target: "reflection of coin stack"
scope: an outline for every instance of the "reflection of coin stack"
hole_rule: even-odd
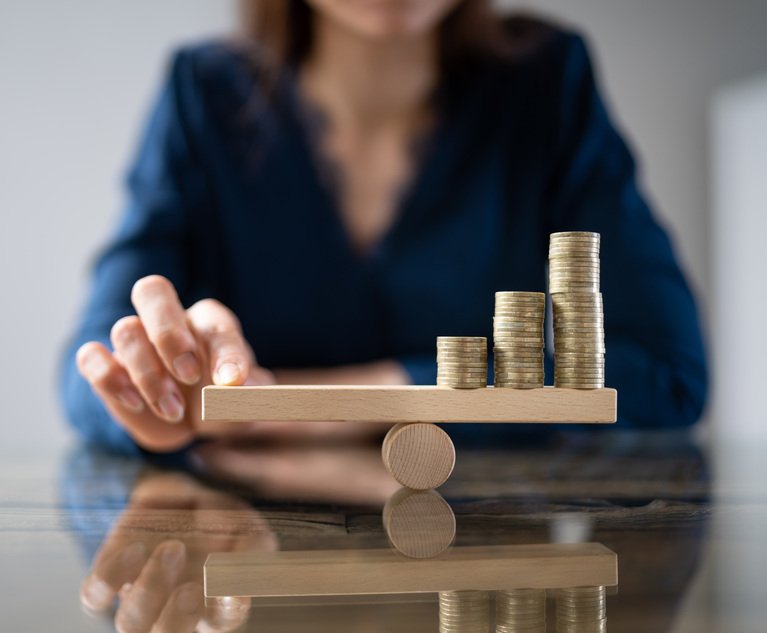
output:
[[[496,633],[546,633],[546,594],[544,589],[517,589],[506,591],[500,591],[496,593]]]
[[[552,299],[554,322],[555,371],[554,383],[556,387],[589,389],[604,387],[604,328],[602,296],[599,291],[600,285],[600,234],[583,232],[552,233],[549,252],[549,289]]]
[[[439,633],[487,633],[489,626],[489,593],[480,591],[448,591],[439,593]]]
[[[495,387],[526,388],[539,388],[544,386],[544,348],[543,325],[545,309],[545,297],[544,293],[528,292],[496,292],[496,297],[494,321],[494,359]]]
[[[487,339],[483,337],[437,337],[437,356],[438,366],[437,385],[446,387],[471,389],[487,387]]]
[[[603,586],[595,587],[581,587],[561,589],[557,597],[556,608],[557,630],[560,633],[604,633],[606,629],[606,592]]]

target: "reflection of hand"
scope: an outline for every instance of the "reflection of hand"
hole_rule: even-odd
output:
[[[261,498],[299,498],[305,501],[364,504],[382,504],[400,487],[382,464],[380,447],[328,444],[320,446],[307,444],[295,445],[274,445],[267,447],[234,445],[224,439],[199,445],[193,453],[199,466],[207,475],[253,488]]]
[[[156,474],[139,483],[132,494],[130,505],[123,513],[97,553],[91,570],[81,586],[81,603],[91,611],[106,611],[119,595],[119,604],[115,616],[115,625],[121,633],[155,631],[189,633],[196,630],[222,633],[233,630],[243,624],[249,615],[250,600],[240,598],[219,599],[205,606],[202,585],[203,565],[208,553],[222,551],[273,550],[277,548],[276,538],[262,518],[249,506],[237,498],[208,489],[180,474]]]

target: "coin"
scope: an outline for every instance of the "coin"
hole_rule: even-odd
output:
[[[545,301],[545,293],[541,292],[521,291],[496,291],[495,296],[496,300],[534,301],[539,302]]]
[[[499,368],[512,369],[534,369],[543,370],[543,360],[541,359],[536,361],[528,362],[516,360],[497,360],[494,365],[497,372]]]
[[[599,241],[601,237],[600,233],[589,231],[558,231],[550,234],[550,239],[555,241],[561,239],[589,239]]]
[[[590,257],[576,259],[568,255],[563,255],[549,259],[549,269],[555,268],[563,270],[578,269],[594,270],[598,271],[601,267],[599,257],[595,256],[588,256]]]
[[[603,372],[605,366],[604,362],[586,362],[582,361],[569,363],[564,363],[555,358],[555,371],[562,372],[572,372],[576,371],[587,372],[593,372],[598,371]]]
[[[501,319],[496,318],[494,324],[494,331],[501,330],[513,330],[523,332],[542,332],[543,328],[543,323],[532,323],[520,321]]]
[[[438,349],[437,354],[438,358],[452,358],[468,360],[471,359],[476,359],[487,356],[487,347],[474,350],[462,350]]]
[[[600,279],[600,270],[574,270],[576,269],[560,270],[550,269],[549,274],[549,286],[553,285],[556,282],[576,282],[587,283],[589,282],[598,283]]]
[[[597,260],[599,256],[600,250],[598,246],[560,244],[562,245],[552,245],[548,252],[549,260],[570,258],[589,259]]]

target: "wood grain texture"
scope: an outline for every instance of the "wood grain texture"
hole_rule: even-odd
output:
[[[432,386],[350,386],[322,385],[318,386],[208,387],[203,388],[202,420],[236,422],[265,420],[276,421],[318,421],[398,423],[413,422],[457,423],[462,422],[523,423],[614,423],[617,415],[617,392],[613,389],[577,390],[548,387],[528,390],[483,388],[479,389],[454,389]]]
[[[454,547],[439,558],[420,560],[406,558],[391,549],[257,552],[232,552],[211,554],[205,564],[205,596],[210,597],[240,596],[263,597],[294,596],[365,595],[479,590],[489,591],[525,588],[554,588],[580,586],[613,586],[617,584],[617,555],[597,542],[573,544],[508,545],[498,546]]]
[[[446,432],[435,424],[421,423],[396,424],[387,434],[382,445],[382,457],[384,464],[393,477],[402,485],[415,490],[427,490],[439,487],[448,479],[454,468],[456,455],[454,445]]]
[[[447,502],[436,491],[416,491],[404,488],[393,495],[384,507],[382,515],[384,528],[391,545],[401,553],[412,558],[432,558],[445,552],[453,542],[456,532],[456,522],[454,513]]]

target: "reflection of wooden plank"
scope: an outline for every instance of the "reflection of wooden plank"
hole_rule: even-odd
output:
[[[261,420],[284,421],[325,421],[356,422],[367,421],[393,423],[413,422],[583,423],[611,423],[616,421],[617,393],[614,389],[577,390],[548,387],[528,390],[503,388],[455,389],[432,386],[283,386],[260,387],[224,387],[208,386],[203,389],[203,420],[231,422]]]
[[[455,547],[436,559],[415,560],[404,558],[391,550],[345,550],[266,552],[234,552],[211,554],[205,563],[205,594],[209,597],[234,596],[271,597],[284,596],[363,595],[471,590],[489,591],[520,588],[554,588],[578,586],[617,585],[617,555],[598,543],[467,547]]]

